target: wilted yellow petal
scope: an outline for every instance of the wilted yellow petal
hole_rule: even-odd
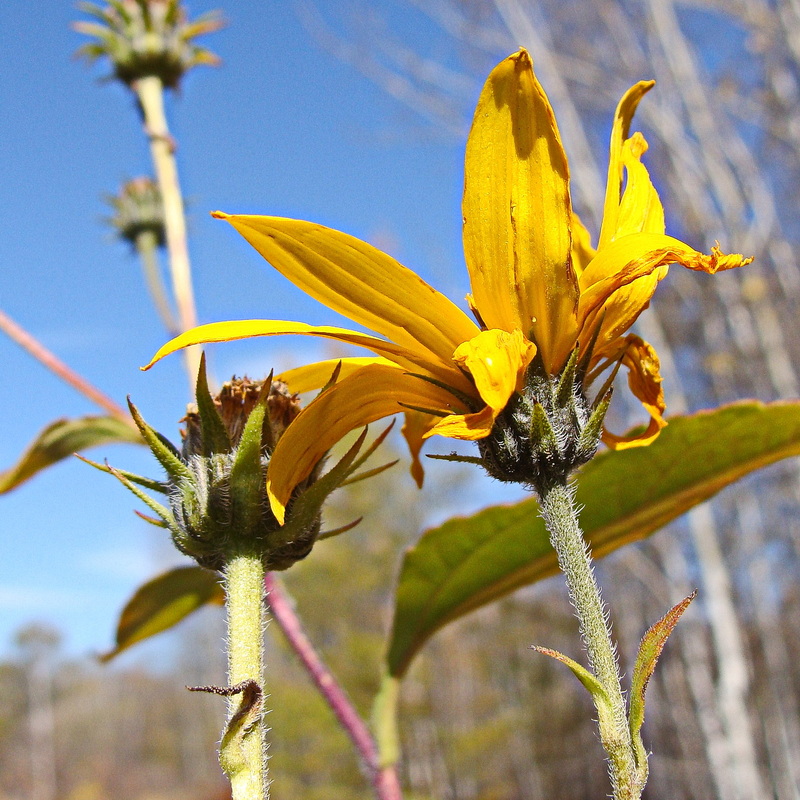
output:
[[[370,364],[382,364],[392,366],[393,362],[380,357],[347,357],[349,358],[330,359],[286,370],[275,376],[275,380],[283,381],[293,393],[302,393],[320,389],[328,383],[334,373],[338,370],[338,380],[343,379],[359,369]]]
[[[571,208],[568,166],[552,109],[535,76],[528,52],[521,50],[499,64],[490,75],[481,93],[466,147],[465,184],[463,203],[465,257],[470,276],[474,301],[486,326],[511,331],[519,328],[527,337],[531,331],[549,371],[555,372],[566,358],[576,339],[575,312],[577,301],[577,281],[571,263]]]
[[[243,215],[228,216],[216,211],[214,216],[227,220],[275,268],[305,292],[330,308],[384,336],[428,361],[432,356],[449,365],[452,352],[461,342],[475,335],[477,328],[467,315],[413,272],[376,248],[352,236],[317,224],[284,218]]]
[[[331,447],[350,431],[374,421],[403,411],[405,405],[459,413],[463,410],[452,394],[423,380],[411,376],[399,367],[375,364],[363,367],[330,388],[309,404],[292,422],[278,442],[271,458],[267,478],[267,490],[273,511],[282,525],[286,506],[294,489],[311,471],[317,463]]]
[[[603,315],[602,332],[597,344],[598,350],[625,332],[649,303],[658,280],[664,277],[667,265],[677,263],[690,269],[711,273],[745,265],[753,259],[738,254],[724,255],[715,247],[710,255],[701,254],[682,242],[666,235],[639,233],[616,239],[600,250],[581,276],[581,292],[578,316],[581,327],[581,342],[584,346],[592,336],[594,320]]]
[[[629,137],[630,125],[637,107],[641,99],[654,85],[655,81],[639,81],[624,94],[617,107],[613,124],[610,144],[609,165],[602,226],[597,249],[604,247],[614,238],[617,226],[623,176],[623,160],[622,153],[624,141]]]
[[[481,399],[496,412],[502,411],[512,394],[522,388],[526,369],[536,353],[536,347],[524,337],[518,329],[510,333],[500,330],[493,329],[483,332],[458,347],[453,355],[453,360],[471,374]]]
[[[612,449],[625,449],[650,444],[667,424],[663,417],[665,405],[659,359],[653,347],[636,335],[632,334],[626,337],[626,347],[622,362],[628,369],[628,384],[633,394],[640,400],[650,416],[650,421],[646,429],[640,433],[629,436],[619,436],[604,430],[603,441]]]

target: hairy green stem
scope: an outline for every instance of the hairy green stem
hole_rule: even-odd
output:
[[[569,590],[570,597],[579,621],[580,631],[588,656],[591,669],[605,690],[611,709],[610,725],[600,724],[601,741],[608,755],[615,800],[638,800],[642,790],[637,785],[634,753],[631,741],[626,710],[609,622],[593,571],[591,557],[578,522],[578,517],[570,487],[559,483],[540,494],[541,510]]]
[[[149,292],[154,305],[168,333],[173,336],[179,332],[172,311],[161,275],[157,256],[158,240],[156,234],[151,230],[144,230],[136,235],[135,246],[141,261],[143,271]]]
[[[170,134],[164,107],[164,86],[159,76],[152,75],[139,79],[133,86],[143,114],[145,130],[150,142],[151,153],[163,203],[166,239],[179,327],[183,331],[193,327],[197,324],[188,248],[184,206],[174,152],[174,142]],[[200,354],[198,348],[194,347],[185,350],[186,364],[192,387],[198,371]]]
[[[220,764],[231,782],[232,800],[268,800],[269,792],[266,746],[266,726],[263,707],[263,632],[266,616],[264,597],[264,567],[260,556],[251,554],[238,554],[229,559],[225,569],[225,580],[228,629],[228,674],[230,695],[228,721],[220,749]]]

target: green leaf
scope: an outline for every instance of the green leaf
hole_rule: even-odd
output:
[[[8,492],[17,487],[43,469],[80,451],[93,447],[116,442],[144,444],[141,436],[131,425],[115,417],[109,416],[89,416],[73,419],[59,419],[44,428],[38,435],[13,467],[0,473],[0,494]]]
[[[599,680],[587,669],[569,657],[553,649],[539,646],[530,646],[534,651],[546,655],[559,661],[568,667],[592,696],[594,698],[598,698],[607,705],[609,705],[607,692]]]
[[[647,753],[641,739],[640,732],[644,721],[646,689],[665,644],[680,618],[697,594],[696,589],[692,594],[671,608],[661,619],[648,629],[641,641],[632,675],[629,720],[631,739],[634,744],[638,765],[646,765]]]
[[[101,661],[106,662],[135,643],[168,629],[202,606],[211,603],[224,604],[224,593],[216,573],[197,566],[177,568],[159,576],[140,587],[123,609],[117,628],[115,649],[101,656]]]
[[[584,468],[578,478],[577,502],[584,507],[580,520],[595,557],[601,557],[626,544],[642,539],[750,472],[800,453],[800,402],[765,404],[747,401],[672,420],[655,442],[648,447],[601,453]],[[393,628],[387,656],[389,673],[402,677],[414,655],[437,628],[516,589],[555,574],[558,570],[556,557],[539,514],[538,503],[533,498],[514,505],[491,507],[469,518],[452,519],[426,532],[405,557],[397,590]]]

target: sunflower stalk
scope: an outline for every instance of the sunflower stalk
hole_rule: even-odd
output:
[[[263,633],[266,622],[266,613],[264,601],[264,581],[265,571],[261,555],[244,552],[230,558],[224,569],[226,595],[228,650],[228,675],[230,696],[227,723],[220,749],[220,765],[231,783],[232,800],[269,800],[269,788],[266,743],[267,728],[263,706]]]
[[[565,576],[571,600],[579,621],[580,632],[586,649],[592,673],[602,687],[602,704],[597,692],[593,692],[598,711],[600,738],[608,757],[614,800],[639,800],[643,786],[639,783],[626,709],[609,621],[593,571],[591,557],[580,527],[571,487],[565,482],[552,485],[540,492],[541,511],[562,571]]]
[[[177,309],[178,323],[181,330],[188,330],[196,325],[196,314],[187,239],[184,204],[178,176],[174,141],[170,133],[164,107],[164,85],[159,75],[147,75],[136,80],[132,87],[137,97],[142,112],[145,131],[148,137],[156,176],[163,202],[166,239],[173,292]],[[193,377],[198,373],[200,353],[197,347],[187,348],[185,357],[188,374]]]
[[[154,231],[144,230],[137,234],[134,245],[141,261],[142,268],[150,295],[154,305],[167,331],[173,334],[179,333],[161,275],[157,256],[158,238]]]

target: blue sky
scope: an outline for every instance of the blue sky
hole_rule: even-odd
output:
[[[235,0],[223,5],[228,27],[205,41],[225,61],[222,69],[197,69],[168,105],[184,190],[190,202],[190,241],[200,321],[268,316],[322,323],[341,322],[278,277],[226,224],[210,219],[207,211],[270,213],[312,219],[388,246],[393,254],[457,301],[468,291],[459,242],[463,139],[432,135],[413,114],[314,43],[297,18],[292,3],[252,3]],[[80,14],[64,0],[43,0],[34,6],[17,1],[0,5],[5,67],[0,74],[0,163],[2,232],[0,239],[0,307],[68,363],[119,402],[129,393],[154,427],[174,434],[189,396],[180,358],[172,358],[145,375],[137,370],[166,338],[146,295],[138,263],[123,245],[113,240],[100,219],[107,212],[100,197],[128,178],[150,172],[150,158],[129,94],[116,83],[98,83],[107,67],[90,68],[70,57],[84,39],[68,27]],[[75,461],[52,468],[0,501],[4,568],[0,584],[0,653],[8,647],[13,630],[31,620],[49,621],[61,628],[71,652],[101,651],[109,644],[119,609],[135,587],[176,559],[163,534],[134,517],[135,501],[109,479]],[[89,402],[64,385],[7,339],[0,337],[0,420],[0,467],[11,465],[38,430],[57,417],[96,413]],[[218,346],[212,353],[212,367],[220,378],[245,371],[255,375],[305,360],[319,346],[288,339]],[[397,34],[446,59],[453,46],[420,13],[377,2]],[[154,471],[140,449],[115,446],[89,454],[146,474]],[[221,5],[197,1],[190,4],[192,16]],[[327,0],[322,10],[340,6]]]

